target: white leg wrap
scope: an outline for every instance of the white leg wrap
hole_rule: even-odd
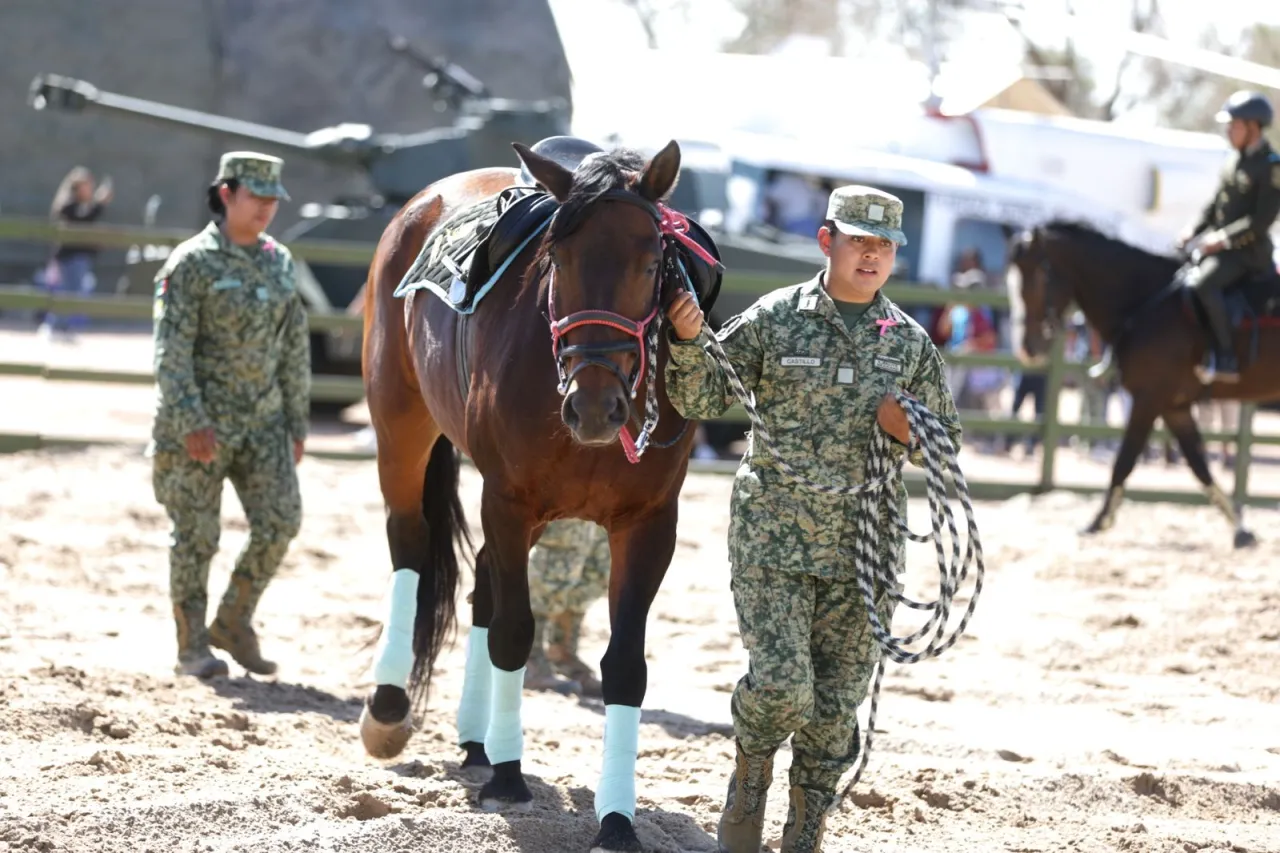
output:
[[[488,628],[472,626],[468,638],[464,683],[457,716],[458,743],[475,742],[484,743],[491,715],[492,669],[488,648]]]
[[[418,572],[408,569],[394,571],[385,604],[387,616],[375,653],[373,675],[376,684],[406,688],[413,662],[412,644],[419,577]]]
[[[635,769],[638,750],[638,737],[641,711],[639,707],[611,704],[606,706],[603,767],[595,798],[595,809],[598,822],[611,813],[621,813],[634,822],[636,802],[635,783]]]
[[[525,666],[514,672],[508,672],[491,665],[492,691],[492,703],[488,728],[484,738],[486,756],[494,764],[522,759],[523,741],[521,718],[521,707]]]

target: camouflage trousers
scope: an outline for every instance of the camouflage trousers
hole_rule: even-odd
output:
[[[535,618],[546,619],[563,613],[582,614],[595,601],[607,593],[611,557],[607,531],[593,522],[577,519],[561,519],[547,524],[539,540],[530,550],[528,574],[531,606]],[[559,628],[549,622],[547,641],[552,644],[564,643],[566,639],[554,635]]]
[[[749,654],[749,671],[737,682],[730,707],[737,739],[746,754],[760,756],[772,753],[792,736],[791,784],[833,793],[842,775],[856,763],[859,747],[857,709],[867,696],[871,677],[882,652],[873,635],[862,595],[854,580],[831,580],[809,575],[734,564],[731,583],[742,641]],[[876,606],[883,624],[888,624],[894,602],[889,596],[881,596]]]
[[[247,578],[250,585],[250,613],[276,572],[301,523],[301,499],[290,436],[282,423],[259,431],[232,444],[219,439],[217,458],[210,464],[196,462],[183,451],[157,449],[153,459],[153,487],[156,500],[164,506],[171,522],[170,557],[170,595],[175,606],[205,609],[210,564],[217,550],[221,531],[220,516],[224,479],[230,480],[244,509],[251,534],[236,560],[233,579],[223,599],[229,606],[234,599],[235,577]]]

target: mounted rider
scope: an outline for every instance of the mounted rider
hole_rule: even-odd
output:
[[[1178,241],[1181,248],[1199,237],[1201,258],[1188,280],[1204,308],[1214,341],[1209,369],[1202,374],[1203,380],[1238,381],[1239,367],[1222,291],[1252,274],[1274,272],[1273,245],[1268,233],[1280,212],[1280,156],[1262,134],[1275,117],[1272,105],[1262,93],[1240,90],[1229,97],[1215,119],[1227,125],[1226,134],[1235,152],[1222,172],[1218,190],[1195,224]]]

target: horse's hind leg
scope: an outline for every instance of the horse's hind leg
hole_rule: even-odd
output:
[[[1148,397],[1135,396],[1120,448],[1115,458],[1110,486],[1098,514],[1082,532],[1089,534],[1105,531],[1113,526],[1116,514],[1123,497],[1124,483],[1132,472],[1139,457],[1145,448],[1158,414],[1157,408]]]
[[[377,465],[379,481],[387,512],[386,530],[393,571],[387,617],[375,654],[374,667],[375,689],[366,699],[360,722],[361,737],[367,753],[379,759],[393,758],[401,752],[411,736],[412,726],[408,684],[413,664],[413,645],[418,587],[429,558],[429,536],[423,502],[426,473],[432,450],[440,433],[420,399],[408,402],[401,410],[391,413],[377,411],[370,399],[377,442]]]
[[[456,718],[458,745],[466,752],[461,767],[489,767],[490,763],[484,750],[484,740],[491,713],[492,666],[488,646],[488,638],[493,612],[492,587],[487,546],[482,546],[475,559],[475,585],[470,597],[472,612],[472,626],[468,637],[463,687]]]
[[[1207,461],[1203,438],[1188,405],[1164,414],[1164,420],[1174,434],[1193,472],[1204,488],[1211,504],[1220,510],[1234,530],[1234,544],[1237,548],[1257,545],[1257,539],[1253,533],[1244,528],[1241,517],[1213,478]]]

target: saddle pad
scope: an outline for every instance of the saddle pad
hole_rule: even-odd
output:
[[[458,211],[438,227],[427,240],[414,263],[402,278],[394,293],[398,297],[417,289],[429,289],[457,312],[467,314],[474,312],[480,300],[505,269],[506,264],[544,227],[554,210],[554,201],[548,194],[530,187],[516,185]],[[538,202],[552,201],[550,206]]]

